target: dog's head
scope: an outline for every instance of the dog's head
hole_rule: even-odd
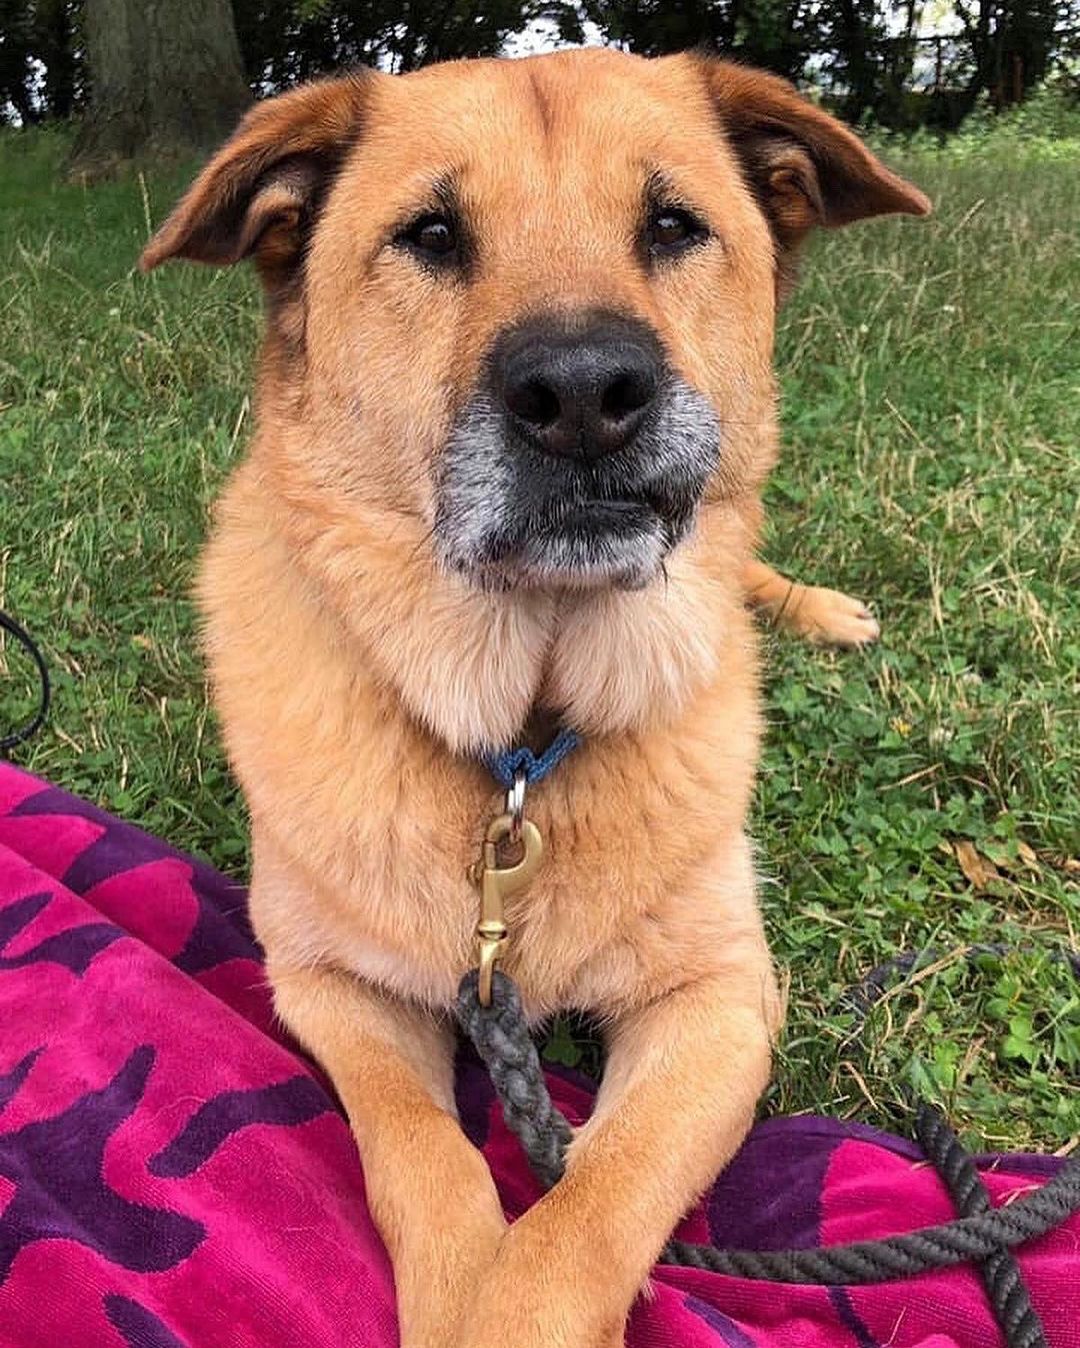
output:
[[[203,172],[142,255],[144,269],[173,256],[226,265],[253,256],[269,297],[268,363],[276,416],[305,427],[313,482],[366,508],[414,521],[442,566],[479,585],[569,587],[646,585],[688,529],[702,500],[738,496],[759,484],[771,456],[771,356],[776,302],[790,283],[795,253],[808,230],[888,212],[926,213],[923,195],[890,172],[847,130],[775,77],[691,55],[649,61],[609,51],[587,51],[516,61],[460,62],[397,78],[369,72],[303,88],[257,106]]]

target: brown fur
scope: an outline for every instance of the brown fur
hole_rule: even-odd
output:
[[[222,263],[253,253],[270,299],[254,443],[222,499],[200,582],[209,657],[228,750],[250,805],[254,851],[251,909],[282,1018],[330,1071],[357,1137],[373,1210],[395,1265],[404,1348],[485,1343],[492,1348],[589,1348],[621,1342],[624,1318],[672,1226],[741,1142],[764,1083],[781,1010],[756,903],[751,850],[744,831],[760,731],[754,631],[742,604],[748,586],[780,612],[779,578],[753,561],[761,487],[776,453],[771,365],[775,304],[805,230],[887,210],[926,211],[925,198],[885,170],[850,134],[771,77],[690,56],[649,61],[605,51],[433,67],[403,78],[375,75],[312,86],[255,108],[146,249],[145,267],[175,255]],[[430,546],[433,465],[496,332],[528,311],[582,307],[628,311],[657,330],[678,372],[713,402],[724,428],[723,457],[691,538],[668,559],[666,579],[639,591],[481,591],[437,570]],[[528,799],[547,846],[543,869],[530,891],[512,904],[506,971],[518,980],[531,1017],[574,1006],[598,1014],[608,1027],[609,1062],[593,1119],[577,1134],[565,1180],[508,1230],[488,1172],[453,1119],[450,1007],[460,975],[473,964],[477,896],[466,875],[500,797],[472,756],[557,715],[586,734],[586,744]],[[466,281],[431,278],[385,244],[394,228],[451,174],[477,234],[477,263]],[[633,241],[645,175],[658,168],[717,223],[723,241],[661,276],[642,266]],[[812,621],[828,627],[828,601]]]

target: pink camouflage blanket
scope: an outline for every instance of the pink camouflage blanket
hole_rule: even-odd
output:
[[[350,1133],[325,1080],[274,1026],[258,950],[246,921],[243,890],[209,868],[90,805],[10,766],[0,765],[0,1348],[390,1348],[397,1343],[391,1270],[365,1204],[362,1170]],[[807,1117],[763,1122],[681,1231],[683,1238],[742,1248],[800,1248],[884,1235],[948,1220],[954,1212],[940,1181],[911,1144],[870,1128]],[[975,1270],[967,1267],[902,1282],[850,1289],[777,1285],[665,1266],[635,1308],[626,1339],[633,1348],[999,1348],[1002,1341]],[[1020,1263],[1052,1348],[1080,1348],[1080,1219],[1022,1250]],[[515,1140],[505,1131],[483,1069],[463,1055],[458,1088],[462,1125],[489,1159],[510,1218],[539,1195]],[[1050,1157],[982,1157],[984,1178],[996,1203],[1042,1182],[1057,1164]],[[589,1114],[591,1086],[561,1071],[550,1076],[555,1103],[575,1122]]]

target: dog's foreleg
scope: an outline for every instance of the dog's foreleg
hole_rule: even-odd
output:
[[[421,1011],[396,1002],[352,976],[331,968],[282,968],[269,965],[277,1009],[284,1023],[326,1068],[342,1101],[358,1144],[370,1208],[394,1267],[402,1348],[443,1348],[457,1341],[457,1322],[469,1297],[487,1273],[506,1225],[486,1161],[461,1131],[453,1106],[453,1040],[449,1027]]]
[[[594,1114],[572,1143],[565,1178],[508,1230],[467,1322],[460,1348],[482,1342],[489,1348],[609,1348],[622,1342],[626,1314],[675,1225],[741,1144],[769,1074],[771,1033],[780,1018],[772,968],[761,948],[730,950],[725,972],[681,986],[615,1023],[607,1068]]]
[[[845,647],[859,647],[873,642],[880,633],[879,625],[864,603],[841,592],[821,587],[805,585],[785,577],[765,563],[755,559],[744,564],[742,583],[747,602],[780,627],[817,644]]]

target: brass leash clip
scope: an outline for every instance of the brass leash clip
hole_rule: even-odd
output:
[[[486,833],[479,873],[481,899],[479,920],[476,929],[479,946],[478,993],[480,1004],[485,1007],[490,1006],[494,968],[505,952],[508,937],[503,901],[529,886],[542,858],[543,844],[540,832],[530,820],[523,818],[519,810],[498,815],[490,824]],[[511,866],[500,866],[498,855],[499,843],[509,840],[519,840],[523,850],[521,858]]]

